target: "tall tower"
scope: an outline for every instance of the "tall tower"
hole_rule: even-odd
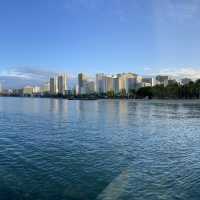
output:
[[[83,73],[79,73],[78,76],[78,94],[81,94],[81,92],[85,85],[87,81],[87,78]]]
[[[58,93],[59,94],[63,94],[63,96],[66,92],[68,88],[67,81],[67,75],[65,74],[61,74],[63,75],[59,75],[57,78]]]
[[[68,78],[66,73],[64,74],[63,75],[63,81],[64,81],[63,85],[64,89],[64,93],[66,93],[68,89]]]
[[[63,81],[63,76],[59,75],[61,76],[58,76],[58,94],[63,94],[63,89],[64,91],[63,87],[63,85],[64,79]]]
[[[106,93],[107,92],[106,87],[107,89],[107,78],[105,74],[101,73],[97,74],[96,75],[96,89],[97,93]]]
[[[56,93],[55,90],[55,78],[51,77],[50,80],[50,94],[52,95]]]
[[[50,79],[49,86],[49,90],[51,95],[54,95],[58,93],[58,77],[54,76],[56,77],[51,77]]]

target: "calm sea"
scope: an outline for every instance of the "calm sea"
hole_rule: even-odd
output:
[[[86,101],[71,101],[59,99],[15,98],[1,98],[0,99],[0,200],[7,200],[130,200],[200,200],[200,101],[160,101],[108,100]]]

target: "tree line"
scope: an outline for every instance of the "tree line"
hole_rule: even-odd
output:
[[[141,88],[135,92],[136,98],[143,98],[147,97],[150,98],[169,99],[199,99],[200,97],[200,79],[198,79],[198,80],[194,82],[192,81],[185,85],[182,85],[178,83],[170,84],[168,86],[164,87],[164,85],[157,85],[153,87],[145,87]]]

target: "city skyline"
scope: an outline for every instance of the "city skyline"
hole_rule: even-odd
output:
[[[76,79],[75,77],[72,85],[72,81],[66,72],[62,73],[56,73],[49,76],[47,80],[40,85],[32,82],[19,88],[14,87],[10,88],[6,88],[0,81],[0,93],[4,92],[6,94],[10,94],[17,92],[19,95],[23,90],[23,94],[27,94],[31,95],[33,94],[47,95],[47,94],[52,96],[57,95],[66,95],[73,94],[77,95],[94,94],[94,93],[101,94],[105,94],[109,92],[113,92],[114,94],[118,94],[124,92],[127,94],[133,90],[137,91],[141,88],[146,87],[153,87],[157,85],[162,85],[165,87],[169,85],[186,85],[195,80],[193,80],[186,76],[179,79],[173,76],[157,74],[156,76],[142,76],[138,74],[131,72],[126,72],[128,73],[123,72],[115,74],[96,73],[95,77],[88,76],[87,74],[82,73],[78,73]],[[198,78],[195,82],[199,80]]]
[[[130,73],[134,73],[145,78],[146,77],[155,77],[159,75],[166,76],[168,76],[179,81],[184,78],[188,78],[194,81],[200,78],[200,74],[196,73],[196,71],[190,68],[189,72],[188,69],[183,69],[183,71],[179,71],[179,74],[177,74],[173,71],[169,72],[168,71],[164,71],[160,73],[148,74],[138,74],[137,72],[133,71],[124,71],[116,73],[110,73],[100,72],[93,74],[89,74],[82,72],[77,73],[77,74],[73,74],[73,75],[65,71],[61,72],[57,72],[41,70],[36,70],[28,68],[29,69],[22,68],[22,72],[15,70],[11,71],[12,74],[9,76],[1,76],[0,74],[0,80],[1,86],[2,86],[6,89],[12,88],[14,89],[18,89],[29,85],[34,86],[41,86],[48,82],[51,77],[59,76],[59,74],[63,74],[63,73],[67,74],[68,80],[68,84],[69,88],[71,88],[75,87],[78,83],[78,74],[80,74],[81,73],[91,80],[93,81],[96,79],[96,75],[99,74],[104,74],[107,76],[114,76],[117,74]]]
[[[123,73],[112,75],[101,73],[96,74],[95,80],[85,74],[81,73],[77,75],[78,82],[72,87],[70,87],[69,82],[69,78],[66,73],[59,73],[55,76],[50,77],[48,81],[44,84],[40,86],[36,85],[27,85],[24,87],[16,89],[13,88],[9,89],[4,89],[0,83],[0,95],[3,96],[26,97],[38,97],[61,98],[66,98],[71,100],[76,99],[95,100],[101,98],[118,98],[122,98],[135,99],[139,98],[143,99],[159,98],[186,99],[190,98],[199,99],[200,97],[200,79],[193,81],[189,78],[184,78],[180,80],[175,79],[171,76],[163,75],[158,75],[154,77],[146,77],[138,75],[139,74],[128,72],[130,73]]]

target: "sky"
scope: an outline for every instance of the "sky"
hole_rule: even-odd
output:
[[[79,72],[83,72],[92,76],[96,73],[101,72],[112,74],[123,72],[132,72],[143,75],[167,74],[182,77],[200,78],[200,35],[200,0],[16,0],[0,0],[0,81],[8,85],[8,83],[14,85],[32,82],[37,83],[45,80],[54,73],[59,72],[68,72],[72,78]]]

